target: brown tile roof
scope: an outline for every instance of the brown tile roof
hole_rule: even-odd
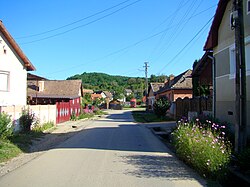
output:
[[[28,96],[43,98],[66,98],[71,99],[76,98],[82,96],[82,81],[80,80],[52,80],[36,81],[32,81],[28,80]],[[36,89],[39,85],[39,84],[43,82],[44,82],[44,89],[39,91],[37,93]]]
[[[11,46],[14,50],[24,63],[26,68],[27,68],[28,71],[34,71],[35,69],[35,67],[33,65],[26,56],[18,45],[7,30],[3,24],[1,20],[0,21],[0,31]]]
[[[29,73],[27,73],[27,80],[48,80],[48,79],[40,76]]]
[[[92,101],[93,100],[97,99],[100,98],[98,99],[102,98],[102,95],[100,94],[93,93],[95,94],[91,94]]]
[[[214,47],[218,45],[218,32],[223,16],[226,9],[227,3],[228,5],[229,0],[220,0],[218,4],[214,18],[208,35],[205,45],[203,49],[206,51],[209,50],[213,50]]]
[[[213,53],[209,51],[207,51],[198,62],[194,68],[192,74],[193,77],[197,77],[201,75],[204,70],[210,63],[211,66],[212,61],[209,57],[209,56],[213,56]]]
[[[94,91],[89,89],[83,89],[83,94],[88,93],[92,94],[93,92],[94,94]]]
[[[113,96],[112,95],[109,91],[103,91],[107,98],[112,99]]]
[[[157,92],[160,88],[164,86],[164,83],[150,83],[150,87],[151,87],[153,92]]]
[[[162,88],[157,92],[160,93],[170,90],[179,89],[192,89],[192,69],[191,71],[190,69],[186,71],[177,76],[172,80],[168,83]]]

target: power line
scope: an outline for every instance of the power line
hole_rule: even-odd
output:
[[[84,27],[96,22],[101,20],[114,14],[128,7],[141,1],[143,0],[138,0],[125,6],[118,9],[117,10],[110,13],[94,20],[87,23],[73,28],[60,33],[55,34],[50,36],[35,40],[28,42],[20,43],[23,44],[28,44],[37,42],[45,40],[58,36],[62,35],[77,29]]]
[[[59,73],[73,69],[79,68],[81,66],[92,63],[114,55],[129,49],[140,44],[144,42],[160,35],[168,30],[173,28],[173,27],[177,25],[173,25],[172,27],[169,27],[165,29],[151,35],[134,43],[122,48],[107,54],[90,62],[85,63],[76,65],[71,67],[60,70],[53,72],[47,73],[50,74],[54,74]],[[212,6],[207,9],[202,11],[191,17],[186,20],[188,20],[192,19],[192,18],[197,16],[206,11],[214,7],[215,6]],[[159,72],[158,74],[160,74]]]
[[[98,12],[83,18],[78,20],[56,28],[49,30],[41,32],[36,34],[28,35],[24,36],[16,37],[16,39],[21,39],[33,37],[43,35],[51,32],[56,31],[61,29],[75,24],[88,19],[98,15],[115,8],[123,4],[129,2],[127,1],[131,1],[132,0],[127,0],[125,1],[124,1],[113,6]]]
[[[195,35],[181,50],[171,59],[169,63],[164,66],[158,73],[159,74],[169,65],[181,54],[192,41],[199,35],[202,31],[211,21],[214,17],[215,16],[211,17],[208,21]]]

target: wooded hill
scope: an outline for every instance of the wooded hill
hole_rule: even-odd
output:
[[[110,75],[103,73],[97,73],[95,72],[91,73],[87,73],[85,72],[80,75],[78,74],[67,78],[67,80],[71,80],[80,79],[82,80],[83,87],[86,89],[91,89],[95,91],[102,90],[106,90],[111,92],[115,92],[124,93],[125,88],[126,89],[130,89],[135,93],[139,92],[143,93],[145,89],[145,78],[141,77],[132,77],[120,76]],[[163,75],[159,76],[151,75],[150,79],[149,77],[149,82],[163,82],[167,76]]]

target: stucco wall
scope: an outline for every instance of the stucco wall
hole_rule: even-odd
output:
[[[220,120],[229,122],[233,124],[235,123],[235,79],[230,73],[230,49],[234,44],[234,30],[231,30],[230,23],[230,15],[232,7],[232,0],[228,4],[223,17],[218,34],[218,46],[214,48],[214,54],[216,62],[216,115]],[[245,18],[244,22],[245,30],[245,39],[249,38],[250,32],[250,14],[246,15],[246,0],[244,0],[244,14]],[[250,108],[250,72],[247,72],[247,78],[246,82],[247,88],[247,110],[249,114]],[[250,135],[250,115],[247,115],[248,133]],[[248,55],[250,54],[245,54]]]
[[[9,75],[9,87],[8,91],[0,91],[0,106],[13,105],[25,105],[26,103],[26,97],[27,93],[26,89],[27,85],[27,72],[23,65],[23,63],[19,57],[15,54],[13,49],[8,46],[10,46],[1,33],[0,34],[0,41],[1,39],[0,48],[0,72],[7,72]],[[4,53],[3,48],[4,45],[6,50],[6,53]]]

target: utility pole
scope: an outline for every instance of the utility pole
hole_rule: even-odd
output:
[[[146,92],[145,90],[146,97],[148,93],[148,69],[149,65],[148,67],[148,62],[144,62],[145,65],[142,67],[145,67],[145,86]]]
[[[246,122],[247,118],[246,95],[246,75],[245,54],[244,27],[243,0],[234,0],[233,3],[234,7],[233,16],[233,23],[232,28],[235,29],[235,47],[236,61],[235,84],[236,101],[235,106],[236,114],[235,135],[235,151],[238,152],[242,151],[246,146],[247,137],[247,133]]]

